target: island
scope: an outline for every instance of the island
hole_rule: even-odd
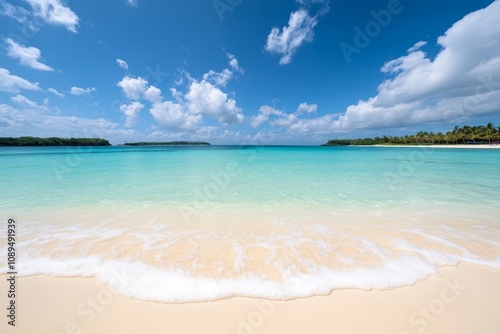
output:
[[[210,146],[211,144],[207,142],[197,141],[173,141],[171,142],[143,142],[129,143],[125,143],[124,146]]]
[[[11,137],[0,137],[0,146],[111,146],[108,140],[104,139],[96,138],[60,138],[56,137],[44,138],[26,136],[24,137],[15,138]]]
[[[465,125],[461,127],[455,125],[454,129],[445,133],[441,132],[427,132],[421,131],[414,135],[396,136],[387,136],[371,138],[347,139],[333,139],[320,146],[353,146],[390,145],[457,145],[496,144],[500,139],[500,127],[496,127],[493,123],[489,123],[485,126],[469,126]]]

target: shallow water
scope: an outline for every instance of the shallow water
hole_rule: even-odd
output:
[[[327,293],[336,288],[384,289],[412,284],[437,271],[439,267],[465,261],[500,268],[500,152],[493,150],[356,147],[258,147],[215,146],[211,147],[146,147],[48,148],[0,148],[1,184],[0,219],[14,218],[18,225],[18,270],[20,275],[93,276],[131,297],[168,302],[211,300],[237,295],[285,299]],[[0,258],[0,272],[7,272],[5,260]],[[6,240],[6,229],[2,229],[0,238]]]

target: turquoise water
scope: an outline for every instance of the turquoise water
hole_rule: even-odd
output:
[[[416,202],[431,203],[445,203],[498,204],[500,181],[500,156],[497,150],[442,149],[394,148],[274,147],[184,147],[166,148],[160,147],[138,148],[119,147],[75,148],[0,148],[1,181],[5,196],[0,203],[2,209],[22,209],[51,206],[71,207],[75,205],[115,202],[141,204],[168,205],[191,202],[197,195],[207,201],[220,204],[269,204],[284,203],[329,205],[333,207],[411,204]],[[227,171],[228,163],[232,167],[231,173]]]
[[[290,147],[213,146],[199,147],[0,148],[1,219],[15,218],[19,223],[20,275],[94,276],[132,297],[169,302],[178,301],[212,300],[233,295],[246,295],[273,298],[291,298],[326,293],[337,288],[388,288],[410,284],[438,271],[441,265],[455,265],[462,260],[500,268],[500,150],[373,147]],[[5,263],[0,261],[1,272],[6,272]],[[4,240],[6,231],[2,230],[0,236]],[[123,275],[118,281],[116,273]]]

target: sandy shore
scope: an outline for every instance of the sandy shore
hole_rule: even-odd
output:
[[[0,324],[0,333],[46,334],[77,333],[107,334],[112,333],[129,334],[146,333],[215,333],[222,334],[245,333],[325,333],[402,334],[425,333],[496,334],[500,325],[498,314],[500,307],[500,270],[464,263],[456,267],[444,267],[442,276],[435,276],[413,286],[384,291],[340,290],[329,295],[279,302],[247,298],[234,298],[212,302],[185,304],[163,304],[129,299],[120,295],[93,279],[85,278],[54,278],[41,276],[17,279],[17,295],[16,328],[9,326],[4,315]],[[7,284],[6,277],[2,275],[0,283],[0,304],[5,313]]]
[[[500,145],[496,144],[490,145],[482,145],[484,144],[478,145],[464,145],[461,144],[457,145],[376,145],[374,146],[381,147],[403,147],[424,148],[448,148],[467,149],[500,149]]]

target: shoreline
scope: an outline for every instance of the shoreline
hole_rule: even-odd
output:
[[[495,334],[500,324],[496,311],[500,308],[500,269],[462,262],[456,267],[442,267],[439,275],[434,275],[414,285],[386,290],[369,290],[347,289],[335,290],[327,296],[315,296],[284,301],[274,301],[256,298],[236,297],[215,301],[180,304],[168,304],[130,299],[119,294],[113,289],[92,278],[57,278],[45,276],[18,277],[18,317],[15,329],[7,325],[5,320],[0,323],[0,332],[5,333],[124,333],[164,333],[168,331],[183,333],[218,333],[222,334],[249,333],[353,333],[396,334],[431,333],[470,333]],[[6,291],[6,275],[0,278],[0,291]],[[6,294],[1,294],[0,303],[6,306],[7,299]]]
[[[444,148],[465,149],[500,149],[500,145],[496,144],[497,145],[491,144],[478,144],[476,145],[459,144],[455,145],[371,145],[374,147],[397,147],[420,148]],[[369,147],[366,145],[359,145],[365,147]]]

